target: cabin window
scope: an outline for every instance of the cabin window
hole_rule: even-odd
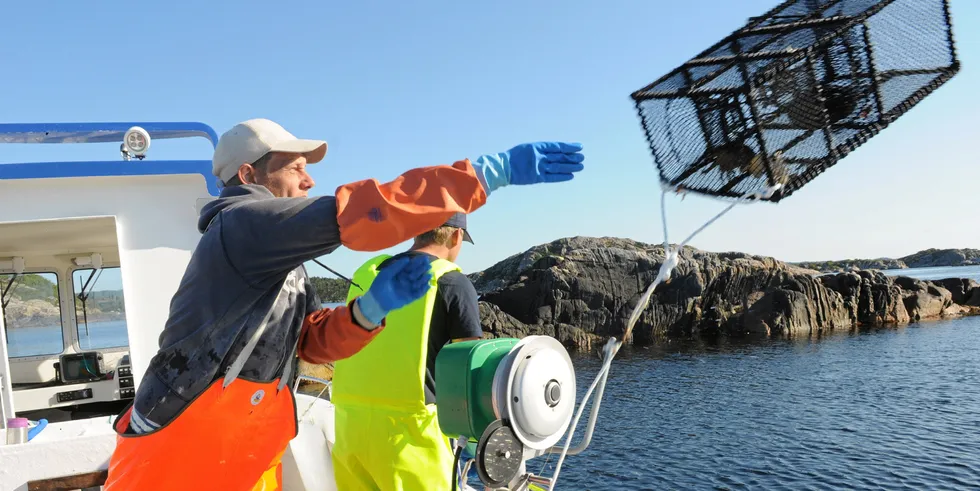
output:
[[[61,354],[64,349],[61,305],[59,299],[59,288],[57,275],[53,273],[25,273],[19,274],[5,273],[0,275],[0,294],[2,292],[3,312],[8,352],[10,358]]]
[[[80,348],[84,350],[115,348],[128,346],[128,336],[120,267],[105,267],[97,270],[90,268],[77,269],[73,271],[73,281],[77,332]]]

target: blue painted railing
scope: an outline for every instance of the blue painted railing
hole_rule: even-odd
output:
[[[134,126],[138,126],[150,133],[151,145],[153,140],[202,137],[208,139],[214,149],[218,141],[218,134],[208,125],[197,122],[108,122],[104,123],[0,123],[0,143],[91,143],[122,142],[125,132]],[[16,179],[107,176],[198,174],[204,177],[210,195],[217,196],[220,191],[217,178],[212,174],[212,160],[120,160],[110,161],[40,162],[0,164],[0,179]]]

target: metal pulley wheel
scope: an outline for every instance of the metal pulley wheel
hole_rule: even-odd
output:
[[[477,472],[482,482],[493,488],[504,487],[517,477],[522,470],[524,446],[509,426],[505,425],[501,420],[495,420],[486,429],[477,445],[475,460]]]

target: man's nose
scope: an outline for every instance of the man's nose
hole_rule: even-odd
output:
[[[315,182],[311,175],[307,174],[309,173],[304,173],[305,175],[301,185],[302,185],[304,190],[307,190],[312,188],[315,186]]]

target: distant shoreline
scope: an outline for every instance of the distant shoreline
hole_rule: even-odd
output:
[[[963,267],[980,265],[980,249],[937,249],[931,248],[906,256],[897,258],[852,259],[820,261],[809,261],[790,263],[796,266],[825,273],[845,272],[863,270],[896,270],[941,267]]]
[[[41,317],[33,317],[29,319],[21,319],[15,322],[11,322],[5,326],[9,330],[26,329],[33,329],[57,326],[61,325],[62,321],[61,317],[57,316],[45,316]],[[89,324],[107,322],[121,321],[126,319],[124,313],[118,312],[100,313],[89,315],[87,320]],[[79,315],[77,322],[79,326],[85,326],[85,319]]]

